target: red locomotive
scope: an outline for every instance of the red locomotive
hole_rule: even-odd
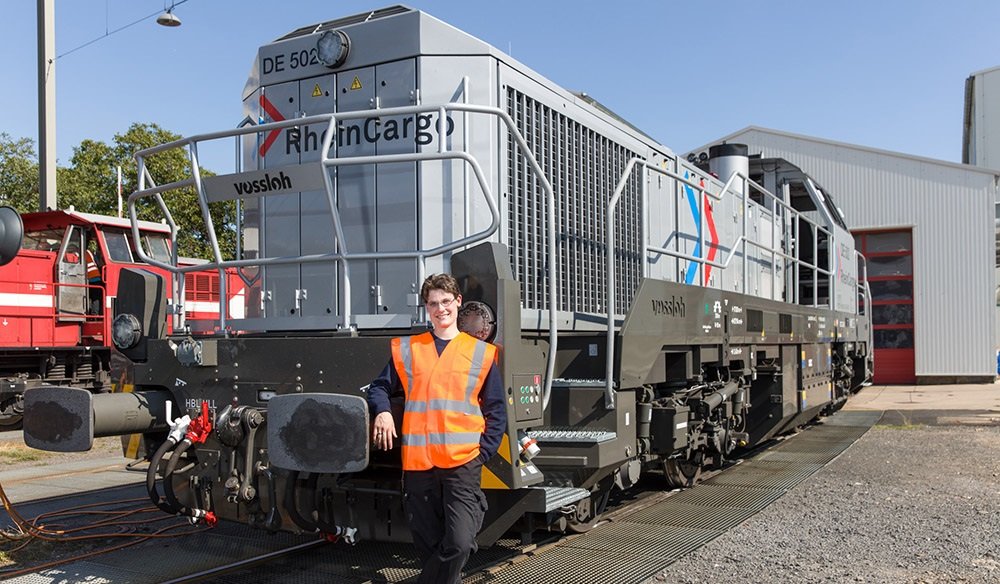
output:
[[[23,227],[17,224],[16,214],[5,208],[2,234],[13,242],[22,228],[24,233],[18,250],[4,251],[6,263],[0,269],[0,429],[15,429],[21,425],[24,391],[39,385],[76,386],[102,393],[111,389],[110,360],[111,328],[121,269],[143,264],[135,250],[129,220],[79,212],[71,209],[22,214]],[[219,318],[219,273],[214,271],[188,273],[185,278],[184,310],[187,321]],[[167,224],[139,221],[138,228],[145,251],[153,257],[171,262],[170,228]],[[228,278],[229,313],[241,318],[244,304],[238,276]],[[144,268],[163,276],[172,287],[172,275],[156,267]],[[199,261],[179,259],[181,265]]]

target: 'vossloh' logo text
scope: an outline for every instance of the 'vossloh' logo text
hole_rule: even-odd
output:
[[[258,193],[265,193],[280,190],[293,190],[291,178],[287,176],[282,170],[277,176],[273,176],[266,172],[262,179],[247,181],[238,181],[233,183],[233,187],[238,195],[244,195]]]

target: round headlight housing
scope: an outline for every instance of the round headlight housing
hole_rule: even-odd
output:
[[[142,334],[142,327],[140,322],[136,316],[125,313],[115,317],[112,323],[112,339],[115,346],[120,350],[125,350],[130,349],[136,346],[141,338]]]
[[[317,41],[317,57],[322,64],[329,68],[337,68],[343,64],[347,57],[350,49],[350,40],[345,32],[338,30],[324,32]]]

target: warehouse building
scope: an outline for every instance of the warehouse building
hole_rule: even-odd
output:
[[[856,237],[858,247],[868,258],[869,279],[872,293],[876,367],[875,382],[880,384],[993,382],[997,368],[995,312],[996,286],[994,212],[1000,181],[1000,171],[909,155],[751,126],[722,138],[692,152],[696,155],[707,150],[709,145],[728,142],[748,144],[751,156],[783,158],[801,168],[835,198]]]

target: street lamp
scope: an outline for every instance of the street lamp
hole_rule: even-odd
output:
[[[156,19],[157,24],[168,27],[176,27],[182,25],[181,21],[172,11],[175,5],[172,3],[170,8],[168,9]]]

